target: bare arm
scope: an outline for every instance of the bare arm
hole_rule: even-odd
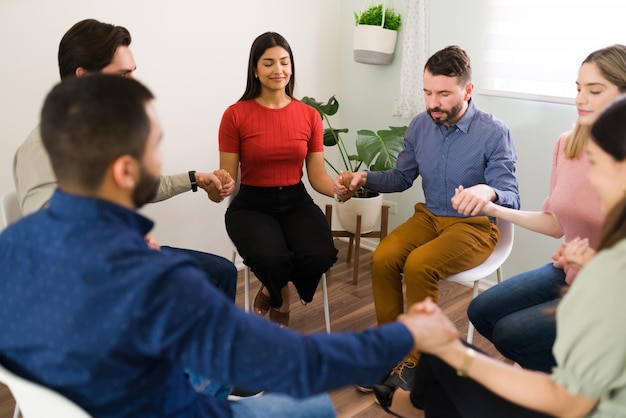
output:
[[[504,219],[515,224],[531,231],[536,232],[556,238],[563,237],[563,232],[555,216],[551,212],[531,211],[525,211],[508,208],[490,202],[485,205],[481,212],[487,215]]]
[[[552,415],[562,417],[583,417],[596,405],[597,400],[590,399],[582,395],[573,395],[564,388],[556,384],[547,373],[525,370],[509,365],[476,352],[474,360],[467,361],[467,348],[460,340],[456,339],[449,343],[445,342],[450,330],[451,322],[434,302],[428,298],[410,308],[410,312],[422,312],[430,314],[422,317],[421,327],[416,331],[415,339],[419,350],[438,356],[456,370],[465,369],[468,377],[475,380],[496,394],[514,403]]]
[[[553,381],[549,375],[545,373],[521,369],[504,363],[481,354],[477,353],[475,358],[468,371],[468,377],[474,379],[493,392],[510,401],[528,408],[533,409],[559,417],[584,417],[598,402],[581,395],[573,395]],[[457,340],[436,355],[458,371],[464,363],[467,349],[460,341]]]
[[[323,152],[312,152],[307,154],[306,161],[306,168],[309,181],[314,189],[318,192],[327,196],[334,197],[334,189],[333,180],[326,171]]]
[[[220,169],[224,169],[229,173],[231,178],[234,180],[234,184],[238,184],[240,181],[238,177],[239,171],[239,154],[236,153],[220,152]],[[234,188],[230,189],[228,195],[233,193],[236,187],[232,187]]]

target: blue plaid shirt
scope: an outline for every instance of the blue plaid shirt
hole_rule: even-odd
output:
[[[426,208],[437,216],[447,216],[462,217],[452,206],[451,201],[455,188],[461,185],[466,188],[479,184],[486,184],[494,189],[498,197],[494,203],[519,210],[520,202],[517,179],[514,174],[517,157],[515,146],[509,129],[504,123],[493,116],[477,108],[471,99],[467,110],[458,122],[448,128],[436,125],[428,113],[424,112],[415,117],[410,124],[405,135],[404,148],[400,153],[395,168],[384,172],[369,172],[365,188],[380,192],[399,192],[410,188],[419,175],[421,175]]]

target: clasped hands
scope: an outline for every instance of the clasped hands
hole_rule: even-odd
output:
[[[210,200],[220,203],[226,197],[233,193],[235,189],[235,183],[228,171],[223,169],[219,169],[211,173],[200,173],[196,172],[196,181],[199,187],[205,190]]]
[[[554,261],[553,266],[557,268],[561,268],[565,271],[566,275],[565,279],[568,284],[572,284],[580,269],[595,255],[596,251],[589,246],[589,240],[586,238],[582,239],[578,237],[568,242],[565,242],[560,245],[552,256]]]
[[[366,181],[367,175],[365,172],[356,172],[342,171],[333,182],[334,194],[343,202],[349,200],[354,194],[358,190],[363,187]]]
[[[398,321],[404,324],[410,331],[414,339],[415,348],[420,351],[437,355],[447,348],[453,343],[459,339],[459,333],[455,326],[436,303],[435,304],[429,296],[422,301],[411,305],[406,313],[399,316]]]

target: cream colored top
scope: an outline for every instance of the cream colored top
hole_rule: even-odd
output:
[[[600,399],[597,407],[589,413],[587,417],[626,417],[626,333],[623,327],[626,317],[626,309],[624,301],[626,294],[626,239],[611,248],[601,251],[583,268],[557,308],[557,336],[553,351],[557,364],[552,373],[553,380],[573,394],[582,394],[591,399]]]
[[[23,215],[27,215],[40,209],[47,205],[57,185],[56,179],[47,153],[40,137],[39,125],[29,135],[25,141],[16,151],[13,162],[13,178]],[[188,173],[182,173],[175,175],[162,175],[158,192],[153,202],[161,201],[192,189]]]

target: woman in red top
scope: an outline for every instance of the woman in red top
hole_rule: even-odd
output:
[[[235,180],[240,173],[240,190],[229,206],[225,218],[227,232],[246,264],[263,284],[254,300],[254,312],[260,315],[269,313],[270,319],[284,326],[288,326],[290,295],[288,281],[292,281],[302,301],[306,303],[311,301],[322,274],[337,261],[337,251],[324,214],[314,202],[301,180],[305,161],[309,182],[316,191],[327,196],[333,196],[333,180],[326,172],[323,153],[323,128],[321,118],[316,110],[294,98],[295,70],[291,48],[285,39],[277,33],[267,32],[256,38],[252,45],[249,58],[246,90],[241,98],[224,112],[219,131],[220,166],[228,171]]]

